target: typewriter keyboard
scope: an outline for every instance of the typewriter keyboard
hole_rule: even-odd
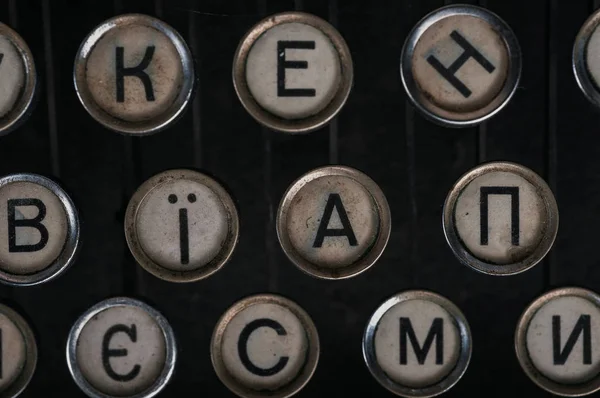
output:
[[[600,1],[417,0],[364,2],[340,0],[5,0],[0,3],[0,397],[189,397],[193,396],[263,398],[358,396],[365,397],[507,397],[586,396],[600,393],[600,254],[597,231],[600,197]]]

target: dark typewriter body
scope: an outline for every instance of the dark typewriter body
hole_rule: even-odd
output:
[[[519,316],[532,300],[554,287],[578,286],[600,291],[600,254],[597,231],[600,188],[600,115],[581,93],[572,74],[571,55],[576,33],[595,7],[591,1],[534,0],[523,2],[500,0],[471,1],[499,14],[515,32],[521,45],[523,64],[521,80],[514,97],[502,111],[479,126],[459,129],[442,127],[428,121],[409,103],[400,79],[399,66],[402,45],[413,26],[428,13],[450,2],[422,0],[360,2],[340,0],[269,1],[265,0],[145,1],[3,0],[0,5],[0,20],[17,30],[32,49],[39,75],[37,104],[30,118],[18,130],[0,138],[0,174],[31,172],[53,177],[67,189],[78,207],[82,221],[82,247],[75,265],[56,280],[35,287],[0,287],[0,298],[27,318],[38,338],[39,358],[37,370],[23,397],[82,397],[65,363],[65,345],[71,326],[83,311],[104,298],[124,295],[144,300],[168,317],[178,342],[179,356],[174,376],[160,397],[187,397],[200,394],[215,397],[234,396],[215,375],[210,358],[210,340],[216,320],[237,300],[255,293],[278,293],[299,303],[314,319],[321,341],[321,356],[315,374],[297,397],[361,396],[366,397],[393,397],[370,374],[362,358],[361,341],[366,323],[378,305],[393,294],[410,289],[428,289],[449,298],[464,312],[472,330],[473,356],[464,377],[444,396],[461,397],[475,393],[487,397],[550,396],[527,378],[514,355],[514,334]],[[178,30],[193,51],[197,78],[194,100],[177,124],[148,137],[129,137],[107,130],[91,118],[78,101],[73,85],[73,62],[81,41],[96,25],[113,16],[133,12],[157,16]],[[269,14],[300,9],[330,21],[347,41],[354,64],[354,86],[346,104],[332,123],[310,134],[288,135],[263,128],[242,108],[231,82],[233,55],[241,38],[253,24]],[[521,274],[502,278],[481,274],[459,263],[446,243],[442,229],[442,209],[446,195],[460,176],[480,163],[495,160],[514,161],[532,169],[546,180],[557,198],[561,226],[551,251],[540,264]],[[195,283],[171,283],[152,276],[137,265],[126,244],[122,223],[129,198],[141,183],[158,172],[179,167],[200,169],[223,183],[239,206],[240,240],[231,261],[211,277]],[[373,268],[351,279],[330,281],[313,278],[295,268],[281,250],[275,230],[276,209],[286,189],[295,179],[314,168],[338,163],[359,169],[379,184],[390,204],[392,232],[386,250]]]

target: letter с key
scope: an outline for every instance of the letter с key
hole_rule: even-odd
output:
[[[89,309],[76,321],[70,332],[67,344],[67,364],[75,382],[89,397],[134,397],[138,398],[155,396],[166,386],[174,371],[176,360],[176,344],[173,332],[167,320],[157,311],[143,302],[125,297],[117,297],[102,301]]]
[[[388,241],[391,228],[391,219],[389,206],[383,192],[373,180],[361,172],[345,166],[330,166],[313,170],[298,179],[288,188],[279,206],[276,224],[279,241],[288,258],[303,271],[313,276],[328,279],[336,279],[352,277],[366,270],[374,264],[380,256]]]
[[[191,97],[194,83],[194,71],[191,53],[181,36],[171,27],[158,19],[138,14],[129,14],[116,17],[106,21],[94,29],[82,43],[75,61],[75,84],[78,95],[84,107],[95,119],[106,127],[121,133],[139,135],[154,133],[163,129],[173,122],[180,116]]]

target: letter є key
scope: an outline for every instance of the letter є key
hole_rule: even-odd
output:
[[[143,302],[125,297],[117,297],[102,301],[89,309],[76,321],[70,332],[67,344],[67,361],[72,377],[81,390],[91,398],[125,397],[146,398],[155,396],[167,385],[174,371],[176,360],[176,344],[173,332],[167,320],[157,311]]]
[[[596,293],[582,288],[566,287],[553,290],[539,297],[528,306],[519,320],[515,336],[515,347],[518,359],[523,369],[530,379],[542,388],[554,394],[565,396],[583,396],[600,390],[600,296]]]
[[[378,382],[391,392],[404,397],[429,397],[441,394],[455,385],[465,372],[471,358],[471,336],[469,326],[462,312],[452,302],[437,294],[426,291],[407,291],[393,296],[381,305],[372,316],[365,330],[363,338],[363,355],[369,369]]]
[[[259,122],[272,129],[289,133],[302,133],[312,131],[328,123],[342,108],[351,90],[353,78],[353,68],[350,52],[344,40],[336,29],[324,20],[313,15],[300,12],[288,12],[273,15],[261,21],[252,28],[241,41],[234,58],[233,73],[234,86],[243,106]]]
[[[449,246],[460,261],[478,271],[492,275],[509,275],[522,272],[532,267],[540,261],[551,248],[558,230],[558,211],[556,202],[552,192],[544,180],[531,170],[517,164],[506,162],[492,162],[476,167],[462,176],[448,194],[443,211],[443,228]]]
[[[75,61],[74,77],[76,90],[80,100],[91,116],[106,127],[125,134],[140,135],[155,133],[165,128],[179,117],[190,100],[194,83],[194,71],[191,53],[181,36],[171,27],[158,19],[138,14],[128,14],[116,17],[106,21],[94,29],[82,43]]]
[[[45,177],[33,174],[15,174],[0,178],[0,281],[7,284],[24,286],[37,284],[49,281],[62,273],[73,263],[79,247],[79,216],[74,204],[69,197],[57,183]]]
[[[352,277],[366,270],[376,262],[387,244],[391,229],[391,221],[390,210],[384,194],[374,181],[360,171],[344,166],[328,166],[311,171],[298,179],[288,188],[279,206],[276,224],[279,241],[288,258],[303,271],[316,277],[328,279],[336,279]]]
[[[521,58],[519,45],[514,34],[505,22],[493,13],[480,7],[464,5],[442,7],[433,12],[420,21],[409,35],[402,50],[401,67],[401,76],[404,86],[411,101],[426,117],[439,124],[451,127],[462,127],[475,125],[497,113],[509,101],[517,87],[521,70]]]

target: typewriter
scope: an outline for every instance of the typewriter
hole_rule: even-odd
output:
[[[335,0],[124,0],[102,1],[48,0],[3,0],[0,11],[0,397],[189,397],[194,396],[260,398],[358,396],[364,397],[581,396],[600,392],[600,251],[595,230],[600,179],[597,125],[600,120],[600,18],[598,1],[417,0],[364,2]]]

